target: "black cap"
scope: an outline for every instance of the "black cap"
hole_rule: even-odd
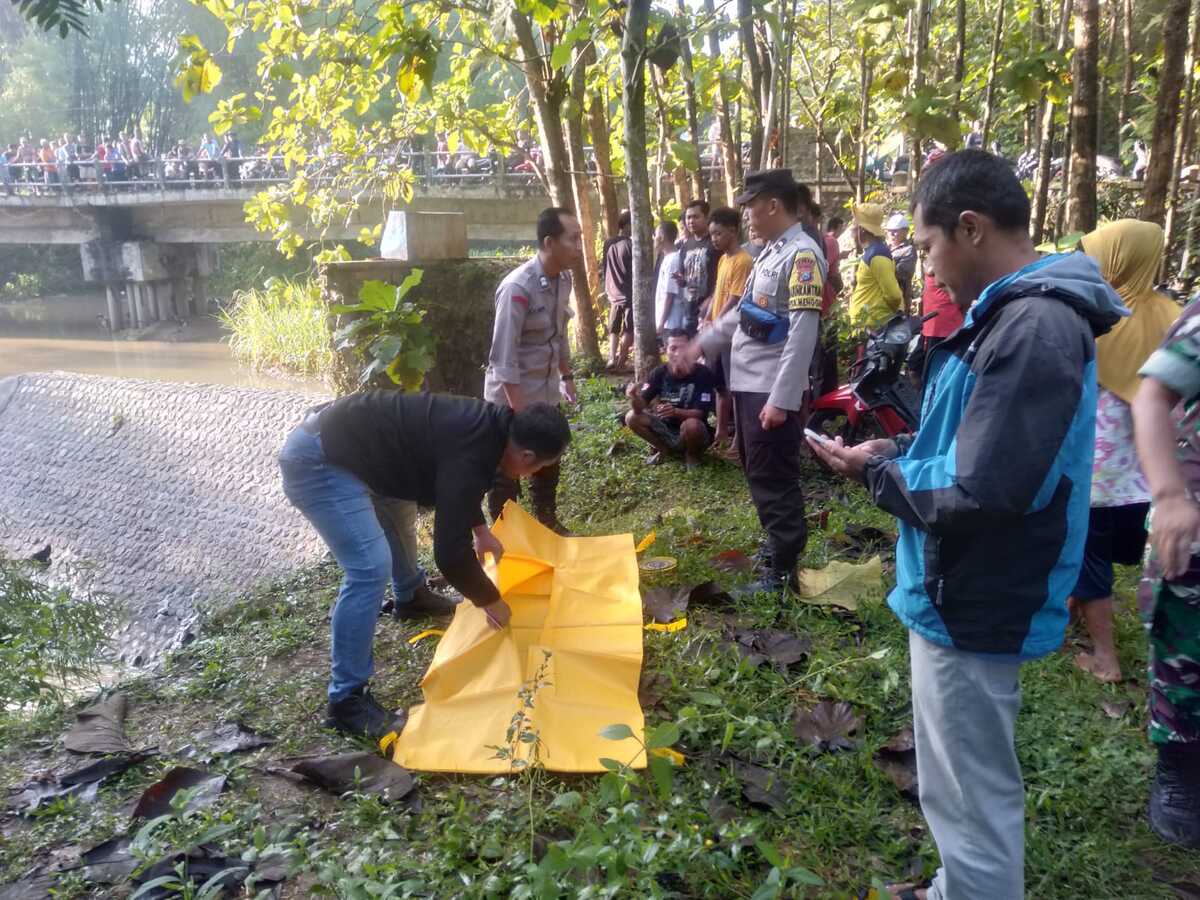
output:
[[[799,184],[795,181],[792,170],[787,168],[776,168],[749,173],[746,177],[743,188],[743,192],[734,198],[734,204],[743,205],[749,203],[759,194],[766,190],[775,189],[790,191],[795,191],[799,190]]]

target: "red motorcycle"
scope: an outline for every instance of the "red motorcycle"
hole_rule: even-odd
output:
[[[891,437],[916,431],[919,422],[920,394],[902,370],[915,338],[919,337],[922,324],[938,314],[931,313],[922,318],[899,313],[877,331],[869,333],[863,356],[850,366],[850,382],[816,399],[813,404],[807,427],[813,431],[830,437],[841,436],[845,444],[850,445],[874,438]]]

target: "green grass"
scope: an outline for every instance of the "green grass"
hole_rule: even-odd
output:
[[[233,296],[231,307],[219,313],[222,322],[230,332],[229,343],[235,358],[256,369],[270,369],[303,376],[321,375],[330,368],[333,357],[327,307],[323,301],[318,283],[312,278],[294,280],[280,277],[268,278],[262,288],[238,291]]]
[[[551,897],[849,897],[872,884],[936,868],[936,853],[919,813],[872,763],[872,754],[911,718],[905,632],[881,601],[885,586],[854,615],[760,596],[737,604],[739,621],[788,629],[812,640],[812,654],[784,676],[767,665],[752,669],[713,645],[724,618],[693,609],[683,632],[646,635],[644,667],[668,684],[662,706],[647,710],[648,730],[675,722],[687,761],[665,790],[646,772],[567,777],[548,773],[507,778],[419,775],[420,810],[390,807],[358,794],[336,799],[265,774],[266,762],[291,755],[363,748],[320,729],[328,650],[327,613],[337,586],[337,570],[323,567],[209,614],[203,638],[174,655],[162,672],[129,682],[131,741],[172,751],[202,727],[233,717],[281,739],[271,749],[215,763],[232,774],[233,786],[215,810],[174,820],[148,840],[147,854],[163,852],[218,824],[233,826],[219,841],[230,855],[253,854],[263,842],[288,848],[295,865],[288,896]],[[1064,651],[1023,667],[1024,702],[1016,737],[1027,786],[1027,895],[1032,898],[1171,898],[1168,880],[1200,880],[1200,858],[1157,842],[1142,820],[1153,756],[1145,738],[1145,638],[1131,606],[1132,571],[1123,571],[1117,628],[1122,667],[1137,683],[1101,686],[1071,664],[1080,638],[1072,634]],[[759,528],[739,470],[713,462],[691,477],[676,462],[646,468],[641,445],[612,418],[619,404],[606,384],[588,381],[560,489],[566,522],[582,533],[658,533],[650,553],[675,556],[680,565],[664,582],[692,583],[714,577],[730,586],[745,579],[714,572],[708,559],[722,549],[754,550]],[[68,844],[97,842],[126,827],[120,808],[171,764],[162,758],[103,788],[95,804],[57,807],[0,841],[0,882],[9,880]],[[893,527],[858,487],[832,482],[814,467],[805,470],[811,510],[828,509],[828,524],[811,535],[805,564],[816,567],[845,552],[838,535],[848,523]],[[420,701],[418,682],[434,651],[431,640],[409,646],[406,639],[424,626],[381,620],[376,641],[377,695],[397,708]],[[859,750],[827,755],[799,745],[790,726],[793,707],[819,698],[846,699],[865,717]],[[10,728],[0,759],[0,781],[10,786],[62,760],[47,747],[69,717],[61,711]],[[755,759],[778,772],[779,812],[748,805],[721,751]],[[64,879],[64,896],[118,896],[73,877]],[[1134,704],[1122,718],[1109,718],[1099,704],[1125,698]]]

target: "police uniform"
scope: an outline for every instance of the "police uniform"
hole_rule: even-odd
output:
[[[503,384],[518,384],[525,404],[540,402],[559,404],[561,397],[560,361],[569,358],[568,323],[571,313],[569,302],[572,283],[570,275],[566,270],[553,278],[546,275],[539,257],[535,257],[513,270],[502,281],[496,291],[493,335],[485,381],[485,399],[500,406],[509,406]],[[539,471],[530,477],[530,492],[535,514],[539,520],[551,527],[557,526],[556,501],[559,468],[557,464]],[[488,496],[489,511],[494,520],[507,500],[519,497],[520,487],[517,481],[499,472]]]
[[[820,313],[826,268],[823,254],[798,221],[764,247],[755,260],[745,295],[699,338],[706,359],[718,358],[722,348],[732,343],[729,385],[734,401],[738,448],[760,523],[767,533],[772,577],[790,579],[807,539],[803,494],[800,483],[800,451],[803,427],[800,412],[809,382],[809,370],[819,331]],[[793,184],[789,170],[775,170],[748,176],[744,204],[757,193],[755,182],[771,184],[778,179]],[[784,424],[764,431],[758,416],[767,403],[788,413]]]

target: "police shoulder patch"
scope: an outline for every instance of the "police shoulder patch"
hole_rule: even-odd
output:
[[[789,311],[820,310],[823,291],[823,280],[818,261],[814,253],[809,250],[801,250],[794,256],[789,284]]]

